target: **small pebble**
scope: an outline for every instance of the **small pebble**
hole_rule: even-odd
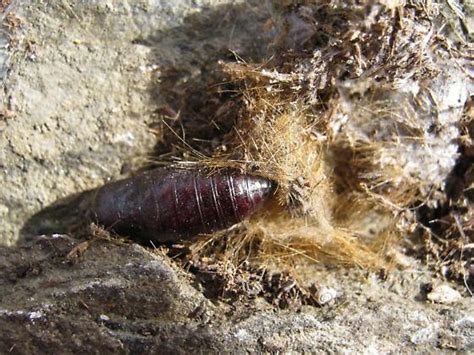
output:
[[[445,304],[449,304],[454,303],[458,301],[462,298],[461,294],[456,290],[446,284],[443,284],[436,286],[428,293],[427,298],[430,301],[437,303]]]
[[[34,320],[41,318],[43,315],[41,311],[36,311],[29,313],[29,319],[33,321]]]
[[[102,314],[99,316],[99,320],[102,321],[106,322],[110,320],[110,318],[106,315]]]

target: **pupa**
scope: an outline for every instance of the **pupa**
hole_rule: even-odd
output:
[[[258,210],[271,194],[274,187],[272,181],[258,176],[243,174],[236,170],[226,169],[211,173],[205,170],[194,170],[171,168],[159,168],[129,178],[104,185],[95,192],[90,207],[91,217],[99,224],[121,235],[126,235],[144,242],[169,242],[203,233],[208,233],[227,228],[242,221]]]

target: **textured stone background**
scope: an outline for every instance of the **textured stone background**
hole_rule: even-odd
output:
[[[188,82],[192,85],[208,74],[206,65],[232,56],[229,48],[248,58],[265,50],[267,44],[258,37],[264,18],[269,16],[265,6],[256,6],[251,2],[193,1],[180,0],[176,1],[93,1],[25,2],[12,8],[12,13],[20,22],[13,36],[9,72],[5,80],[0,103],[0,112],[9,112],[8,117],[0,118],[0,187],[0,244],[12,245],[21,236],[20,229],[29,217],[57,200],[101,185],[138,165],[135,158],[151,153],[157,139],[150,129],[157,120],[156,110],[168,104],[166,97],[177,85]],[[173,102],[175,110],[179,110],[179,103]]]
[[[322,351],[336,352],[351,351],[358,353],[455,351],[472,349],[474,345],[474,319],[471,300],[466,298],[453,305],[428,304],[420,287],[431,280],[431,275],[414,263],[412,270],[391,273],[386,281],[357,270],[343,271],[314,270],[314,276],[320,285],[336,288],[338,296],[334,304],[319,308],[305,305],[299,310],[279,310],[261,299],[229,304],[206,298],[192,276],[177,268],[171,260],[160,253],[152,253],[137,245],[116,245],[98,240],[86,248],[78,247],[78,241],[64,235],[39,238],[32,246],[14,250],[0,248],[0,352],[26,353],[59,351],[63,353],[85,352],[100,353],[129,353],[234,351],[238,352],[253,351],[281,352],[290,350],[311,352]],[[74,247],[82,252],[70,253]]]
[[[245,303],[229,304],[206,298],[199,282],[160,252],[153,253],[137,245],[97,241],[82,248],[79,241],[63,234],[51,234],[51,227],[33,223],[25,232],[24,226],[32,216],[58,200],[100,185],[136,168],[156,144],[156,136],[149,130],[157,120],[156,111],[169,104],[170,93],[177,85],[200,83],[209,75],[218,59],[232,58],[229,48],[246,58],[260,58],[268,46],[261,29],[269,15],[267,5],[259,2],[209,1],[26,1],[14,3],[10,19],[3,19],[5,25],[16,23],[16,28],[7,28],[0,35],[0,222],[0,332],[0,353],[62,352],[125,353],[168,351],[286,351],[340,351],[369,352],[458,351],[472,349],[474,342],[474,317],[471,299],[465,298],[452,305],[427,303],[423,285],[440,283],[417,262],[408,259],[406,270],[391,272],[387,279],[357,270],[315,268],[313,276],[318,285],[335,288],[338,296],[335,303],[321,308],[306,306],[299,310],[280,310],[260,299]],[[44,235],[26,246],[14,247],[26,232]],[[179,109],[179,103],[174,98],[174,108]]]

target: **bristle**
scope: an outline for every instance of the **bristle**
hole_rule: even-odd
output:
[[[318,5],[308,2],[304,5],[290,1],[288,6],[275,5],[276,23],[282,26],[273,46],[280,51],[265,63],[222,63],[223,70],[242,92],[241,106],[235,128],[223,138],[222,144],[225,148],[198,162],[209,167],[233,167],[269,178],[277,184],[276,205],[227,234],[222,257],[228,260],[247,258],[258,261],[259,265],[290,264],[303,258],[312,262],[354,265],[369,269],[387,267],[388,258],[385,252],[391,245],[412,232],[417,224],[415,211],[421,206],[433,207],[448,201],[443,188],[458,159],[459,121],[470,90],[462,64],[462,46],[447,48],[449,40],[436,33],[443,27],[443,19],[430,3],[405,5],[397,2],[356,3],[324,2]],[[223,235],[219,233],[193,246],[194,253],[202,252],[206,245],[215,244]],[[434,28],[418,20],[422,18],[430,18]]]

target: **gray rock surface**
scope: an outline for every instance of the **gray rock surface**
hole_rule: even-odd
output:
[[[168,105],[171,91],[175,111],[180,109],[178,87],[204,82],[218,59],[232,57],[229,48],[245,58],[258,58],[268,46],[261,27],[268,17],[267,5],[258,1],[177,0],[173,1],[13,1],[12,12],[19,21],[16,28],[0,34],[0,226],[0,297],[0,353],[63,353],[252,352],[411,352],[469,351],[474,345],[474,317],[472,301],[461,286],[456,289],[465,297],[453,304],[427,303],[423,287],[434,279],[419,263],[408,264],[406,271],[391,271],[385,281],[356,269],[311,269],[312,277],[318,285],[335,291],[336,298],[323,307],[304,306],[300,309],[280,309],[259,298],[226,303],[217,298],[208,298],[199,280],[161,252],[135,245],[94,239],[90,242],[62,234],[47,233],[51,228],[37,220],[25,231],[25,226],[32,216],[58,200],[100,185],[140,165],[135,159],[151,153],[157,138],[149,129],[157,121],[156,111]],[[16,245],[26,232],[39,235],[29,244]]]
[[[122,1],[39,1],[15,3],[12,12],[21,21],[11,35],[14,45],[11,49],[9,71],[0,94],[0,112],[10,112],[9,118],[0,117],[0,210],[0,244],[12,245],[19,239],[21,226],[34,214],[57,200],[101,185],[105,182],[141,165],[156,143],[157,137],[150,128],[158,121],[156,110],[169,104],[167,96],[179,85],[191,86],[211,75],[205,65],[216,64],[219,58],[233,57],[231,49],[247,58],[264,50],[266,45],[260,36],[263,19],[269,16],[266,7],[255,2],[213,1]],[[32,234],[46,232],[37,225]],[[179,112],[180,104],[174,100],[174,109]],[[0,47],[5,39],[0,37]],[[0,62],[6,55],[0,54]]]
[[[442,305],[425,302],[419,288],[432,276],[419,271],[391,272],[386,280],[354,270],[314,270],[319,283],[334,287],[339,295],[333,304],[323,307],[303,306],[299,311],[277,309],[260,298],[231,304],[204,297],[199,284],[193,276],[185,272],[160,251],[151,251],[134,244],[113,243],[101,240],[80,241],[66,235],[40,236],[33,244],[16,249],[3,247],[0,252],[0,353],[49,353],[53,352],[70,353],[126,353],[248,351],[280,352],[284,351],[377,353],[402,352],[466,351],[474,347],[474,316],[471,299],[465,298],[454,305]]]

